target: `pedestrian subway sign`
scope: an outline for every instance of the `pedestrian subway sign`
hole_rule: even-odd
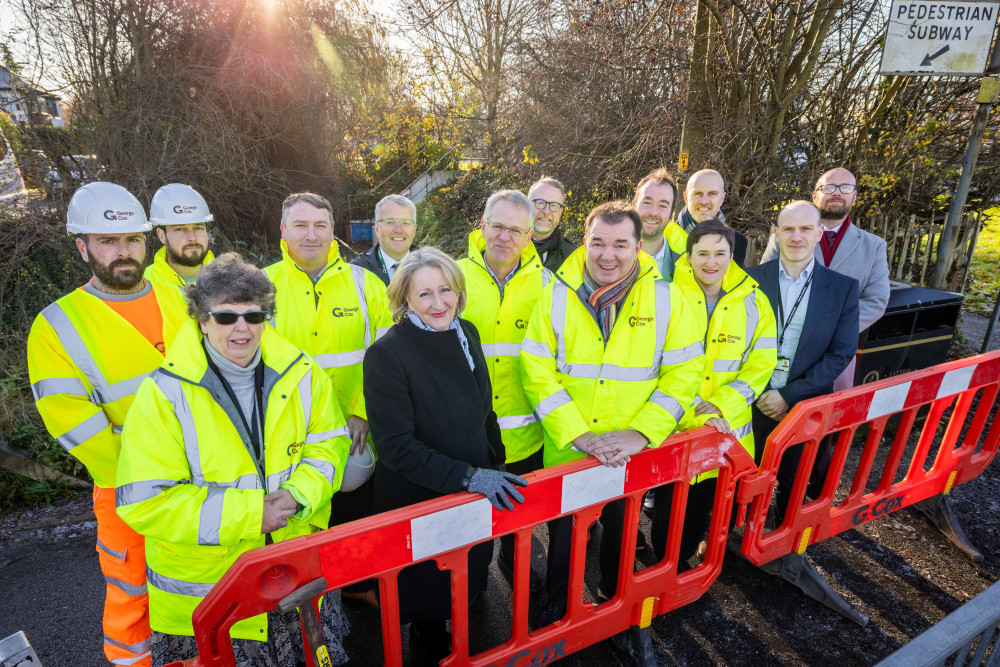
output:
[[[886,75],[918,75],[983,76],[1000,9],[1000,0],[988,1],[974,1],[892,0],[887,30],[879,73]]]

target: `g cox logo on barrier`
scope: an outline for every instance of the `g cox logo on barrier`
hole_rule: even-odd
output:
[[[350,317],[355,315],[360,309],[359,307],[345,308],[336,307],[332,309],[332,315],[337,318],[344,317]]]
[[[515,654],[506,662],[502,663],[502,667],[539,667],[553,662],[559,658],[564,658],[566,655],[564,645],[567,639],[563,639],[549,646],[544,647],[532,656],[530,651],[526,650],[521,651]],[[501,667],[499,663],[490,667]]]
[[[852,520],[854,525],[858,525],[865,522],[896,510],[902,507],[905,494],[894,497],[881,499],[875,503],[863,506],[856,512]]]
[[[195,211],[197,207],[195,206],[189,206],[175,205],[172,210],[175,214],[182,215],[186,215],[191,213]]]
[[[104,211],[103,217],[110,221],[128,221],[135,215],[135,211],[122,211],[111,209]]]

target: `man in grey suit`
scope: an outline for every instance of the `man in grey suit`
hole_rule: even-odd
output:
[[[889,272],[885,240],[859,228],[851,222],[850,212],[857,195],[857,180],[851,172],[843,168],[837,168],[824,173],[817,182],[812,197],[820,212],[824,228],[823,237],[816,246],[813,256],[825,266],[839,273],[855,278],[859,284],[859,334],[865,331],[883,315],[889,299]],[[856,356],[834,383],[834,392],[854,386]],[[762,263],[778,257],[778,248],[772,234],[762,259]]]

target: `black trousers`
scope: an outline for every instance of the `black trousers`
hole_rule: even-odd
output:
[[[790,502],[792,487],[799,468],[805,443],[794,445],[788,448],[783,455],[779,465],[775,495],[776,499],[776,515],[778,523],[782,522]],[[816,498],[821,491],[828,473],[834,449],[836,434],[826,436],[820,441],[816,457],[810,475],[806,491],[806,498]],[[752,426],[756,445],[755,450],[755,462],[760,465],[767,438],[779,423],[763,414],[753,405],[752,412]]]
[[[539,448],[535,453],[522,460],[506,464],[505,468],[507,472],[521,476],[543,468],[543,449]],[[500,538],[500,549],[499,558],[512,565],[514,560],[514,534],[505,535]]]
[[[547,569],[547,584],[550,604],[565,611],[567,604],[572,544],[573,516],[567,516],[548,522],[549,538],[549,553]],[[599,567],[601,575],[601,590],[611,597],[616,591],[626,504],[625,499],[620,499],[606,504],[600,518],[603,528],[599,553]]]
[[[712,507],[717,487],[717,478],[712,478],[690,485],[680,544],[678,559],[678,572],[689,570],[688,560],[696,553],[698,546],[710,524]],[[671,510],[675,483],[657,487],[651,534],[654,553],[658,561],[664,558],[668,533],[671,521]]]

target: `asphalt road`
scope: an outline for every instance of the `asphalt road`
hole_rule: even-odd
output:
[[[690,605],[654,619],[652,633],[658,663],[685,665],[873,665],[1000,578],[1000,466],[995,461],[981,477],[952,491],[954,506],[976,545],[984,552],[985,562],[976,565],[919,516],[906,509],[810,547],[811,558],[840,594],[872,619],[867,627],[861,628],[749,564],[727,555],[722,574],[706,595]],[[94,549],[95,523],[78,521],[89,499],[81,499],[46,512],[66,515],[61,521],[41,513],[0,521],[0,637],[24,629],[46,667],[103,665],[100,624],[103,584]],[[488,592],[472,609],[472,644],[479,650],[504,642],[510,631],[509,587],[493,567]],[[353,628],[345,644],[352,665],[382,665],[379,614],[354,602],[345,606]],[[565,665],[629,665],[632,661],[606,641],[560,660]],[[543,530],[536,531],[533,560],[544,573]],[[588,554],[590,585],[596,582],[593,553]],[[419,654],[405,653],[409,664],[419,664]]]

